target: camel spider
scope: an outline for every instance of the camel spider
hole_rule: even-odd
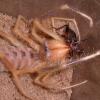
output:
[[[39,21],[38,19],[33,20],[30,30],[26,30],[27,29],[27,27],[29,28],[28,21],[23,17],[21,16],[18,17],[17,21],[16,21],[14,28],[13,28],[13,32],[16,38],[13,39],[17,39],[17,38],[20,38],[20,42],[23,42],[23,41],[28,44],[28,47],[32,48],[33,51],[31,51],[37,53],[39,63],[37,65],[34,66],[33,62],[32,62],[31,67],[28,66],[28,65],[24,65],[24,67],[19,64],[19,68],[21,68],[21,69],[16,69],[15,65],[13,64],[13,62],[11,62],[11,60],[7,57],[7,55],[5,55],[5,53],[2,52],[0,52],[0,60],[2,62],[5,64],[5,66],[11,73],[15,82],[16,85],[19,90],[24,96],[32,100],[34,100],[29,97],[25,92],[22,87],[20,81],[19,81],[19,77],[21,75],[29,73],[29,74],[38,73],[38,75],[34,81],[35,83],[45,88],[47,88],[47,89],[55,89],[50,87],[49,87],[49,85],[45,84],[46,81],[52,74],[65,69],[66,68],[70,65],[74,64],[79,62],[85,61],[87,60],[95,57],[97,56],[100,55],[100,52],[89,56],[89,57],[84,57],[84,58],[81,58],[75,61],[73,61],[71,63],[66,63],[68,58],[69,60],[70,52],[71,50],[76,50],[76,49],[72,49],[73,48],[73,44],[71,48],[71,45],[70,44],[74,42],[78,42],[79,43],[81,41],[80,36],[76,21],[74,19],[59,18],[55,17],[51,19],[52,20],[52,25],[53,27],[56,27],[54,26],[54,20],[64,20],[64,21],[67,21],[68,23],[72,22],[76,26],[77,33],[72,33],[72,38],[71,42],[69,42],[67,41],[66,43],[64,38],[61,35],[57,34],[56,30],[53,28],[53,31],[52,32],[43,27],[42,24]],[[14,43],[15,40],[13,41],[12,38],[9,38],[6,36],[5,35],[2,35],[2,37],[6,38],[8,40],[15,46],[14,49],[17,52],[20,47],[22,49],[23,47],[21,47],[21,45],[15,45],[16,43],[20,43],[16,41],[16,43]],[[86,83],[87,81],[86,80],[80,83],[75,85],[73,85],[68,87],[64,87],[64,88],[57,88],[57,90],[63,91],[67,89]],[[42,37],[40,35],[38,35],[38,31],[40,31],[41,32]],[[73,41],[73,38],[76,38],[76,41]],[[31,58],[32,61],[34,61],[34,58]],[[47,66],[51,66],[50,68],[47,68]],[[71,29],[71,32],[75,32]],[[43,69],[46,69],[46,71],[43,71]],[[75,37],[73,37],[73,34],[74,34]],[[26,33],[24,32],[26,30]],[[67,39],[70,39],[67,37]],[[27,55],[27,52],[26,52],[26,55]],[[21,30],[22,27],[23,29]],[[29,37],[31,36],[32,38]],[[32,31],[30,32],[30,30]],[[71,33],[69,33],[70,35]],[[26,49],[26,48],[23,48]]]

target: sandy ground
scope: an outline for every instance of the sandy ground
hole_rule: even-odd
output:
[[[38,84],[34,84],[34,79],[36,78],[33,73],[30,77],[28,73],[27,75],[23,75],[19,76],[19,80],[21,81],[21,84],[20,84],[24,90],[27,96],[33,100],[64,100],[70,100],[71,95],[72,91],[71,89],[67,89],[67,90],[60,92],[62,91],[51,91],[47,89],[43,89],[42,87],[37,85]],[[1,62],[0,63],[0,100],[29,100],[31,99],[27,99],[23,96],[22,95],[20,91],[19,93],[17,86],[16,86],[12,76],[11,73],[8,72],[5,65]],[[62,88],[70,86],[70,82],[72,81],[73,68],[71,67],[61,72],[59,72],[55,74],[46,80],[48,84],[48,82],[50,83],[49,87],[59,88],[57,87]],[[0,13],[0,31],[5,32],[4,34],[9,36],[9,34],[13,34],[12,29],[12,28],[15,24],[16,20],[16,18]],[[5,47],[7,51],[7,46],[10,45],[11,45],[8,41],[1,38],[0,39],[0,50],[4,47]],[[48,22],[46,19],[43,21],[43,25],[46,25],[47,29],[48,27],[49,29],[51,20],[48,19]],[[23,26],[21,26],[20,30],[23,30]],[[58,21],[59,25],[63,25],[61,24],[63,23],[59,22]],[[57,27],[57,25],[54,26]],[[24,43],[23,45],[25,46]],[[27,67],[29,67],[28,65]],[[16,60],[16,57],[15,58]]]
[[[88,39],[83,43],[87,46],[84,46],[85,52],[86,55],[90,53],[90,52],[92,53],[100,49],[100,27],[99,29],[100,23],[100,0],[65,0],[42,0],[44,1],[36,0],[15,0],[0,0],[0,11],[9,15],[16,16],[20,14],[29,18],[36,17],[36,16],[38,17],[45,12],[46,12],[51,9],[53,9],[58,6],[65,3],[69,4],[70,6],[83,12],[89,15],[93,18],[94,24],[93,28],[90,28],[88,24],[88,21],[82,17],[72,12],[68,11],[55,11],[49,15],[69,17],[70,18],[74,18],[77,20],[79,27],[82,39]],[[74,88],[73,91],[72,95],[71,100],[99,100],[100,98],[100,66],[100,57],[98,57],[94,59],[86,62],[84,63],[79,64],[77,68],[75,68],[73,78],[73,83],[84,79],[88,79],[89,81],[86,85],[78,87],[79,88]]]
[[[69,97],[67,93],[53,93],[36,85],[34,85],[33,80],[29,77],[31,76],[25,75],[24,77],[20,78],[21,82],[25,92],[26,92],[29,97],[33,100],[69,100]],[[4,73],[0,73],[0,100],[29,100],[31,99],[26,99],[25,97],[21,95],[19,91],[17,89],[13,81],[12,82],[12,77],[11,79],[10,74]],[[66,82],[64,86],[66,86],[66,83],[68,83],[67,81]],[[68,73],[67,72],[63,74],[63,75],[67,73],[68,76]],[[66,80],[64,80],[63,85],[65,81]],[[56,78],[54,79],[57,79],[57,75]],[[67,80],[69,78],[65,79]],[[70,91],[69,94],[70,96]]]

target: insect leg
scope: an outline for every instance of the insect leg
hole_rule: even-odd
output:
[[[77,34],[79,38],[79,42],[80,40],[80,34],[77,23],[75,19],[65,18],[53,17],[51,18],[52,24],[52,26],[55,27],[54,22],[56,20],[68,21],[73,23],[76,27],[77,31]],[[55,32],[55,28],[53,31]]]

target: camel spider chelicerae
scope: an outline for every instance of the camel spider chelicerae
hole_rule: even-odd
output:
[[[30,74],[37,73],[38,75],[34,81],[37,84],[45,88],[50,89],[55,89],[48,86],[50,85],[45,84],[45,81],[53,74],[59,71],[61,71],[65,69],[71,65],[80,62],[85,61],[89,59],[93,58],[99,55],[100,55],[100,51],[97,52],[91,55],[72,61],[68,63],[68,60],[73,56],[69,54],[72,53],[75,51],[80,54],[80,50],[79,46],[81,41],[79,32],[76,21],[74,19],[60,18],[55,17],[51,19],[52,21],[52,25],[53,31],[50,31],[42,26],[42,25],[37,18],[31,22],[31,26],[28,26],[28,21],[26,21],[26,19],[21,16],[19,16],[17,20],[13,29],[12,29],[14,34],[9,34],[9,38],[4,32],[0,32],[0,36],[4,38],[9,41],[12,45],[12,46],[5,47],[7,48],[7,50],[3,49],[0,49],[0,61],[5,64],[5,67],[10,71],[12,75],[16,85],[21,93],[26,97],[30,99],[25,92],[22,87],[19,80],[19,76],[25,74],[29,73]],[[54,25],[54,20],[60,20],[67,21],[69,24],[65,25],[64,26],[66,31],[63,32],[65,33],[60,34],[55,31],[63,28],[63,27],[56,28]],[[68,87],[62,88],[57,88],[57,90],[63,91],[70,88],[86,83],[88,81],[84,81],[78,84]],[[70,23],[70,22],[74,24],[77,32],[74,32],[74,30],[70,28]],[[27,46],[21,45],[25,43],[28,45]],[[27,29],[30,27],[31,27],[29,30]],[[49,66],[51,67],[46,67]],[[19,38],[19,42],[18,40]]]

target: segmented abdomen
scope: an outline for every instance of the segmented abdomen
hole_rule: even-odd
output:
[[[28,47],[21,47],[23,48],[19,47],[19,48],[12,46],[9,45],[5,46],[1,46],[0,48],[0,52],[4,54],[9,61],[17,68],[15,69],[20,69],[26,67],[32,67],[36,65],[39,61],[39,56],[36,52],[32,52],[34,51],[30,48]]]

